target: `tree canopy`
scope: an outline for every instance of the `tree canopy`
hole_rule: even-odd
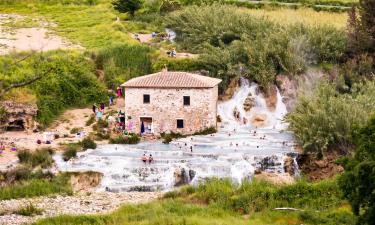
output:
[[[116,0],[112,2],[112,6],[113,5],[115,10],[119,11],[121,13],[129,13],[133,16],[136,11],[141,8],[143,3],[142,0]]]

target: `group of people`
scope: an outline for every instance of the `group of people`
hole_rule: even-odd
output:
[[[141,160],[146,164],[147,162],[151,164],[153,161],[154,160],[152,154],[149,154],[148,158],[145,153],[144,153],[142,157],[141,156]]]
[[[6,150],[6,146],[5,146],[4,142],[0,142],[0,154],[1,154]],[[17,151],[17,147],[16,147],[14,142],[11,142],[10,145],[10,150],[14,152],[15,151]]]

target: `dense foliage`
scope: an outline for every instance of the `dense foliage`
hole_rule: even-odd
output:
[[[106,98],[106,91],[103,85],[99,83],[94,73],[94,64],[83,55],[71,52],[50,52],[43,55],[26,55],[22,54],[13,56],[8,56],[0,58],[0,82],[11,84],[15,83],[17,84],[33,80],[35,76],[39,78],[25,86],[32,94],[36,96],[38,109],[38,113],[37,118],[41,125],[46,125],[52,122],[64,110],[70,107],[81,107]],[[37,74],[43,74],[41,77]]]
[[[119,85],[128,80],[132,78],[150,73],[152,70],[150,54],[151,54],[151,50],[148,46],[134,45],[129,45],[125,44],[123,45],[119,45],[108,47],[104,49],[98,51],[97,55],[94,55],[94,58],[97,68],[104,71],[104,78],[106,83],[108,87],[115,89]]]
[[[305,151],[316,153],[320,155],[324,154],[327,150],[341,150],[346,152],[352,144],[351,134],[355,125],[365,123],[375,108],[375,82],[369,82],[364,85],[358,85],[354,86],[349,93],[340,94],[336,89],[335,84],[322,83],[312,95],[302,97],[294,110],[286,116],[286,121],[290,123],[289,130],[293,131],[297,139],[303,147]]]
[[[345,196],[349,201],[351,203],[354,214],[359,216],[358,219],[357,224],[372,224],[375,220],[375,114],[365,126],[357,129],[354,133],[354,138],[356,146],[356,150],[354,158],[347,158],[343,160],[346,172],[342,176],[339,181],[340,186]]]
[[[42,168],[46,168],[50,167],[53,163],[53,157],[52,159],[53,150],[49,148],[45,148],[37,150],[36,150],[32,152],[29,150],[21,150],[17,152],[17,156],[19,160],[20,163],[31,167],[33,168],[39,166]]]
[[[121,13],[130,13],[133,17],[134,15],[134,13],[142,7],[142,1],[140,0],[114,0],[112,3],[114,7],[114,9],[120,12]]]
[[[213,179],[196,187],[187,186],[178,191],[168,192],[162,200],[140,205],[126,205],[114,213],[107,215],[87,216],[60,216],[39,221],[36,224],[171,224],[198,224],[203,225],[216,224],[220,225],[229,224],[254,224],[274,225],[289,224],[354,224],[354,218],[350,210],[340,198],[340,191],[335,180],[311,184],[301,181],[295,184],[286,186],[277,186],[262,182],[243,183],[239,186],[232,183],[228,180]],[[279,207],[294,207],[304,211],[278,211],[273,209]]]
[[[233,77],[241,75],[257,81],[262,87],[266,87],[275,80],[275,76],[280,73],[297,74],[304,72],[308,66],[324,63],[334,63],[340,61],[346,48],[346,40],[344,32],[328,26],[311,27],[300,24],[290,25],[282,25],[263,18],[252,16],[250,12],[243,11],[236,7],[231,7],[216,4],[209,6],[191,6],[172,14],[165,23],[177,33],[177,42],[181,48],[200,54],[201,63],[213,76],[221,78],[225,87]]]

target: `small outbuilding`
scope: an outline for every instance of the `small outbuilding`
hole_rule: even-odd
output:
[[[152,134],[159,135],[164,132],[168,132],[172,131],[184,134],[190,134],[211,127],[216,127],[217,119],[218,84],[222,81],[220,79],[184,72],[175,72],[164,70],[160,72],[131,79],[123,84],[125,91],[125,112],[127,128],[134,132],[139,133],[142,131],[147,134]]]

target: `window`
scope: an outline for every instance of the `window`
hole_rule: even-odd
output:
[[[144,94],[143,97],[143,103],[145,104],[150,103],[150,95],[148,94]]]
[[[183,96],[183,102],[184,106],[189,106],[190,104],[190,96]]]
[[[184,124],[182,119],[177,119],[177,128],[184,128]]]

